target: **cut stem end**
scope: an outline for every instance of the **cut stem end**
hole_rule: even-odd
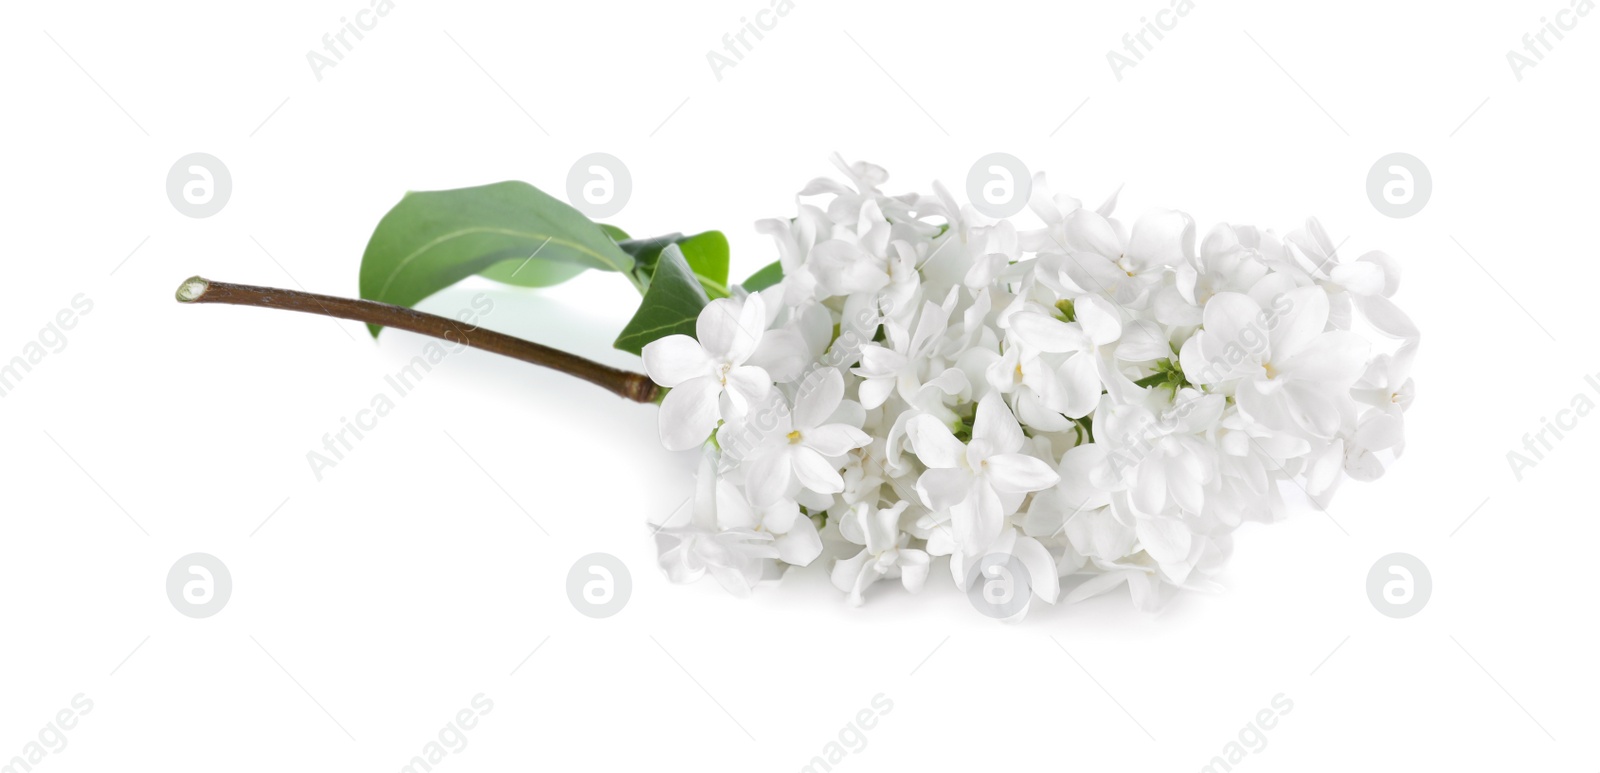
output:
[[[199,276],[195,276],[186,280],[181,284],[176,293],[176,298],[179,302],[190,303],[197,301],[206,293],[210,286],[209,280]]]

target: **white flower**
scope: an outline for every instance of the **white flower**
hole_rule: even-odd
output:
[[[1341,403],[1350,402],[1349,390],[1363,372],[1370,345],[1351,332],[1327,329],[1329,306],[1327,292],[1313,286],[1285,292],[1270,301],[1271,314],[1253,297],[1238,293],[1219,293],[1204,308],[1204,328],[1185,344],[1181,360],[1185,374],[1195,383],[1214,385],[1233,384],[1234,395],[1241,409],[1255,420],[1279,430],[1299,429],[1321,438],[1329,438],[1337,431],[1341,416]]]
[[[1021,453],[1024,438],[1020,425],[998,394],[992,393],[977,404],[970,442],[964,444],[936,418],[926,415],[915,416],[907,426],[915,454],[930,469],[918,479],[917,489],[927,507],[950,512],[957,542],[969,553],[981,552],[999,536],[1004,518],[1019,508],[1023,494],[1050,487],[1058,481],[1055,471],[1042,460]]]
[[[1075,320],[1069,323],[1031,309],[1009,316],[1008,322],[1020,347],[1015,348],[1016,370],[1024,382],[1037,392],[1044,406],[1069,418],[1081,418],[1096,409],[1103,389],[1098,347],[1111,344],[1121,336],[1122,327],[1109,303],[1095,296],[1083,296],[1074,306]],[[1059,365],[1052,368],[1029,352],[1062,354]]]
[[[865,503],[858,504],[844,520],[840,530],[846,538],[865,547],[858,554],[835,564],[831,574],[833,585],[848,594],[852,605],[862,605],[864,590],[879,579],[899,577],[906,590],[916,594],[923,586],[929,570],[929,555],[924,551],[908,547],[912,537],[899,529],[899,518],[910,503],[902,501],[888,508],[876,510]]]
[[[720,528],[716,493],[718,482],[711,457],[705,456],[702,461],[689,523],[682,526],[658,525],[654,530],[661,570],[674,583],[692,583],[709,573],[731,594],[746,595],[761,578],[766,560],[779,557],[773,543],[773,534],[746,527]]]
[[[1014,620],[1038,604],[1071,603],[1126,586],[1135,607],[1151,611],[1180,590],[1212,590],[1239,524],[1280,520],[1290,509],[1279,489],[1302,488],[1324,507],[1345,479],[1374,480],[1404,451],[1404,414],[1415,394],[1410,372],[1421,334],[1395,302],[1399,265],[1380,251],[1341,261],[1320,222],[1309,220],[1285,236],[1240,223],[1212,227],[1197,247],[1194,220],[1179,211],[1155,210],[1125,228],[1114,216],[1118,193],[1091,211],[1034,176],[1029,219],[988,219],[937,182],[929,194],[886,195],[887,171],[834,157],[844,180],[821,178],[806,185],[794,216],[763,220],[757,229],[773,236],[784,279],[754,295],[738,287],[700,313],[695,336],[668,336],[644,348],[646,372],[669,391],[660,412],[663,443],[676,450],[700,446],[704,455],[689,523],[657,529],[662,569],[676,582],[711,574],[736,594],[794,567],[831,562],[831,581],[856,605],[876,580],[897,578],[913,593],[922,587],[933,563],[946,560],[958,587],[967,588],[983,573],[1002,566],[1027,596],[1001,610]]]
[[[765,396],[774,382],[763,368],[744,364],[758,347],[766,324],[765,312],[760,295],[750,295],[742,301],[729,298],[714,300],[703,309],[697,318],[695,338],[679,334],[660,338],[644,346],[642,356],[647,374],[658,384],[671,390],[661,404],[660,430],[663,443],[669,450],[685,450],[703,444],[721,420],[744,415],[750,404]]]
[[[891,347],[874,344],[863,345],[860,355],[860,365],[852,371],[863,378],[858,389],[862,405],[868,409],[879,408],[894,392],[909,403],[918,404],[925,397],[922,393],[925,386],[931,386],[946,394],[952,394],[965,384],[958,371],[945,370],[925,384],[923,370],[935,361],[948,325],[950,309],[929,301],[924,304],[914,331],[909,336],[896,332],[896,328],[888,327]]]
[[[1020,620],[1026,613],[1034,597],[1046,603],[1054,604],[1060,594],[1060,579],[1055,558],[1040,541],[1011,528],[1005,530],[980,559],[972,559],[960,553],[951,554],[951,568],[957,586],[965,590],[976,584],[986,585],[997,580],[1004,584],[999,589],[1005,594],[1025,592],[1030,596],[1017,605],[1016,613],[1000,619],[1009,622]],[[1022,576],[994,576],[1015,571]],[[1011,599],[1001,599],[1000,604],[1006,604]]]
[[[1192,390],[1183,390],[1174,396],[1172,406],[1164,406],[1159,414],[1143,404],[1116,405],[1097,416],[1098,437],[1106,443],[1108,450],[1107,462],[1113,470],[1105,482],[1113,489],[1131,491],[1131,503],[1137,512],[1150,516],[1166,514],[1174,507],[1183,512],[1198,513],[1202,509],[1205,490],[1215,476],[1215,448],[1198,433],[1214,424],[1223,409],[1223,398],[1215,395],[1204,395]]]
[[[754,452],[747,466],[748,486],[754,502],[769,504],[794,495],[796,487],[822,494],[842,492],[845,484],[839,472],[843,457],[848,451],[868,444],[872,439],[855,426],[829,421],[841,405],[844,389],[842,377],[837,369],[824,368],[802,383],[792,412],[781,414],[766,442]]]
[[[726,531],[745,530],[773,535],[772,547],[777,558],[791,565],[802,566],[808,565],[821,553],[822,544],[814,523],[800,511],[798,504],[792,500],[780,499],[773,504],[764,506],[753,505],[735,485],[725,479],[718,481],[716,493],[718,527]]]
[[[1120,303],[1142,306],[1151,290],[1172,267],[1193,261],[1195,224],[1188,214],[1167,210],[1150,212],[1137,222],[1126,237],[1116,223],[1097,212],[1080,209],[1065,216],[1065,244],[1059,246],[1068,256],[1059,266],[1081,291],[1102,294]]]

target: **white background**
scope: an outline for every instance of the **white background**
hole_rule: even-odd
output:
[[[1119,83],[1105,57],[1168,0],[1114,4],[871,4],[802,0],[742,62],[715,79],[705,56],[768,0],[673,4],[398,3],[320,82],[305,57],[368,0],[339,2],[7,4],[0,36],[5,273],[0,282],[0,359],[15,356],[80,292],[95,305],[54,352],[0,401],[0,649],[0,764],[14,756],[81,691],[95,706],[38,767],[65,770],[398,770],[481,691],[495,707],[437,769],[800,770],[880,692],[895,706],[836,769],[1199,770],[1280,692],[1295,706],[1236,770],[1592,770],[1598,765],[1593,560],[1600,533],[1592,487],[1600,420],[1588,417],[1518,482],[1505,456],[1570,402],[1600,366],[1594,343],[1597,14],[1591,13],[1518,81],[1505,56],[1569,1],[1485,4],[1355,2],[1309,6],[1203,0]],[[1008,151],[1092,204],[1121,184],[1124,217],[1158,205],[1288,231],[1315,213],[1349,256],[1383,248],[1408,272],[1397,299],[1424,331],[1406,456],[1377,484],[1346,484],[1327,516],[1302,503],[1288,522],[1242,529],[1222,595],[1183,597],[1159,616],[1133,612],[1122,592],[1004,626],[977,615],[942,573],[917,597],[883,587],[853,610],[814,568],[740,601],[707,583],[672,587],[655,568],[645,525],[689,496],[694,456],[659,449],[655,412],[554,373],[473,351],[450,358],[319,483],[305,459],[423,346],[419,337],[257,309],[178,306],[171,292],[189,274],[354,296],[360,255],[373,226],[403,192],[522,179],[559,195],[575,159],[602,150],[628,163],[635,190],[615,222],[636,234],[724,229],[741,277],[776,257],[754,220],[793,213],[793,194],[838,152],[888,167],[891,192],[962,183],[979,155]],[[638,300],[626,281],[592,273],[548,292],[467,283],[423,305],[450,314],[484,291],[496,304],[485,325],[636,369],[608,345]],[[233,599],[210,619],[180,617],[164,594],[168,567],[194,550],[221,557],[233,575]],[[1390,220],[1368,203],[1364,180],[1375,159],[1402,150],[1432,169],[1434,196],[1418,216]],[[1368,603],[1364,578],[1376,559],[1400,550],[1432,569],[1434,596],[1418,616],[1392,621]],[[591,621],[567,601],[567,569],[595,551],[618,555],[632,571],[633,598],[617,617]],[[182,216],[165,196],[167,169],[190,152],[214,153],[232,171],[233,198],[207,220]]]

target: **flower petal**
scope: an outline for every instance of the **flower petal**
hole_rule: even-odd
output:
[[[914,549],[900,549],[899,554],[899,563],[902,585],[909,593],[918,593],[924,585],[929,572],[930,558],[926,552]]]
[[[751,407],[767,396],[773,385],[772,379],[763,368],[745,365],[733,368],[728,373],[725,380],[727,397],[731,408],[727,418],[743,417]]]
[[[895,389],[897,382],[894,378],[870,378],[860,382],[858,386],[858,397],[863,407],[869,410],[878,408],[885,402]]]
[[[952,509],[952,524],[956,533],[956,538],[963,551],[969,554],[983,553],[1001,533],[1006,514],[1004,506],[998,494],[991,485],[980,481],[973,486],[972,494],[967,501]]]
[[[918,414],[910,419],[906,426],[906,432],[917,458],[930,468],[955,468],[961,465],[966,453],[966,448],[945,425],[932,415]]]
[[[732,482],[726,479],[719,479],[716,485],[716,506],[717,524],[720,529],[753,529],[762,524],[755,510],[744,496]]]
[[[1177,563],[1185,561],[1189,555],[1193,535],[1178,519],[1167,517],[1138,518],[1136,528],[1141,547],[1155,560],[1162,563]]]
[[[1059,578],[1054,559],[1049,552],[1038,540],[1025,536],[1018,536],[1011,552],[1025,567],[1030,577],[1029,584],[1034,594],[1047,603],[1055,603],[1059,595],[1060,587]]]
[[[839,406],[844,392],[843,377],[837,369],[825,367],[808,376],[802,383],[796,396],[793,421],[796,428],[810,428],[817,427],[825,423]]]
[[[935,468],[924,471],[918,479],[917,486],[929,508],[938,511],[947,510],[964,501],[970,496],[973,479],[972,475],[964,470]]]
[[[1164,266],[1175,266],[1192,261],[1194,257],[1195,227],[1193,219],[1187,214],[1173,210],[1157,210],[1145,214],[1134,224],[1128,240],[1126,256],[1141,272]]]
[[[1108,561],[1119,560],[1132,552],[1138,536],[1133,525],[1120,523],[1107,507],[1081,512],[1068,518],[1064,525],[1063,531],[1075,549],[1087,556]]]
[[[1359,336],[1348,331],[1331,331],[1317,336],[1293,356],[1274,362],[1275,367],[1285,375],[1295,379],[1318,382],[1337,388],[1348,389],[1361,375],[1365,368],[1367,357],[1370,351],[1370,344]]]
[[[1085,251],[1112,260],[1119,258],[1122,251],[1122,239],[1107,218],[1095,212],[1079,209],[1065,215],[1064,219],[1066,247],[1080,251]]]
[[[1392,302],[1386,298],[1372,296],[1357,299],[1356,305],[1366,319],[1380,332],[1389,337],[1409,341],[1416,341],[1420,339],[1420,333],[1411,319]]]
[[[750,295],[743,302],[730,298],[714,299],[702,309],[697,319],[696,330],[698,339],[706,352],[720,361],[737,364],[742,363],[758,345],[764,326],[764,316],[759,295]]]
[[[826,457],[840,457],[852,449],[868,445],[872,440],[865,432],[845,424],[836,423],[802,430],[801,444],[814,450]]]
[[[799,330],[792,326],[776,330],[770,330],[763,333],[759,345],[746,361],[748,365],[757,366],[769,373],[775,381],[786,383],[798,378],[804,371],[810,355],[807,344]]]
[[[659,385],[671,388],[691,379],[712,374],[713,362],[699,342],[687,335],[677,334],[660,338],[645,345],[641,352],[646,373]]]
[[[773,543],[780,560],[795,566],[808,566],[822,551],[822,542],[814,524],[809,519],[803,518],[796,521],[794,528],[777,537]]]
[[[785,445],[768,451],[745,463],[746,488],[751,501],[758,506],[772,505],[787,496],[793,478],[789,447]]]
[[[1374,261],[1359,260],[1355,262],[1337,265],[1330,272],[1332,281],[1357,296],[1368,296],[1381,294],[1385,288],[1386,278],[1383,267]]]
[[[824,494],[841,492],[845,489],[842,477],[837,469],[815,450],[802,446],[793,446],[789,453],[795,476],[806,489]]]
[[[1076,300],[1075,309],[1077,322],[1092,342],[1097,345],[1105,345],[1115,341],[1122,335],[1122,325],[1118,307],[1110,301],[1098,295],[1087,295]]]
[[[851,604],[858,605],[862,604],[861,592],[878,577],[868,569],[868,563],[871,557],[865,550],[847,559],[842,559],[835,563],[830,573],[830,579],[836,588],[850,594]]]
[[[1221,358],[1230,346],[1239,347],[1242,352],[1257,355],[1249,359],[1257,359],[1266,348],[1264,315],[1261,306],[1248,295],[1232,292],[1223,292],[1215,294],[1206,304],[1203,311],[1203,325],[1206,336],[1204,356],[1214,360]],[[1218,370],[1226,370],[1226,362],[1219,362]],[[1185,363],[1187,373],[1189,364]]]
[[[990,392],[979,401],[974,419],[972,435],[973,439],[987,441],[993,450],[1002,453],[1014,453],[1021,449],[1025,438],[1015,416],[998,393]]]
[[[1102,386],[1098,361],[1091,354],[1078,354],[1069,357],[1057,371],[1063,401],[1058,407],[1061,412],[1071,418],[1081,418],[1094,411],[1100,402]]]
[[[1330,308],[1327,292],[1319,286],[1311,286],[1288,291],[1272,301],[1272,316],[1268,326],[1271,356],[1275,362],[1297,354],[1325,330],[1329,318]]]
[[[1136,362],[1169,358],[1173,356],[1167,335],[1160,325],[1148,320],[1139,320],[1126,327],[1122,332],[1115,354],[1118,359],[1129,362]]]
[[[1058,353],[1084,350],[1091,346],[1091,342],[1079,326],[1071,324],[1036,311],[1023,311],[1009,316],[1008,323],[1012,331],[1024,345],[1038,352]]]
[[[1164,461],[1154,452],[1140,460],[1137,470],[1137,481],[1133,490],[1132,503],[1137,511],[1146,515],[1157,515],[1164,511],[1168,500],[1168,495]]]
[[[681,383],[668,392],[662,403],[659,416],[660,435],[664,446],[669,450],[687,450],[704,444],[719,420],[719,400],[722,389],[721,384],[712,376],[701,376]]]
[[[1059,475],[1049,464],[1040,459],[1024,454],[1012,453],[990,456],[984,463],[988,478],[997,491],[1012,493],[1022,493],[1042,490],[1055,485],[1059,480]]]

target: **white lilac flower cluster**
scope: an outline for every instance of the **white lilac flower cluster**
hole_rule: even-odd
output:
[[[882,193],[883,168],[834,159],[849,180],[816,179],[800,193],[798,216],[757,225],[777,241],[784,278],[773,286],[712,301],[697,318],[697,336],[671,335],[642,351],[647,374],[668,391],[660,410],[661,437],[668,449],[704,452],[689,521],[655,527],[662,568],[674,582],[710,575],[738,594],[793,567],[828,561],[833,583],[855,603],[881,578],[917,592],[941,556],[962,590],[1009,570],[1021,591],[994,616],[1018,618],[1032,600],[1074,602],[1127,584],[1137,607],[1153,610],[1179,588],[1208,588],[1230,549],[1230,533],[1244,521],[1274,521],[1286,513],[1280,485],[1294,485],[1324,506],[1344,476],[1371,481],[1403,450],[1403,412],[1411,400],[1410,368],[1419,337],[1414,324],[1389,300],[1400,279],[1395,261],[1378,251],[1344,262],[1316,220],[1286,235],[1223,223],[1197,241],[1193,220],[1179,211],[1154,211],[1127,226],[1112,217],[1116,196],[1094,210],[1048,190],[1042,175],[1034,176],[1029,207],[1042,223],[1030,230],[982,216],[936,183],[934,195]]]

